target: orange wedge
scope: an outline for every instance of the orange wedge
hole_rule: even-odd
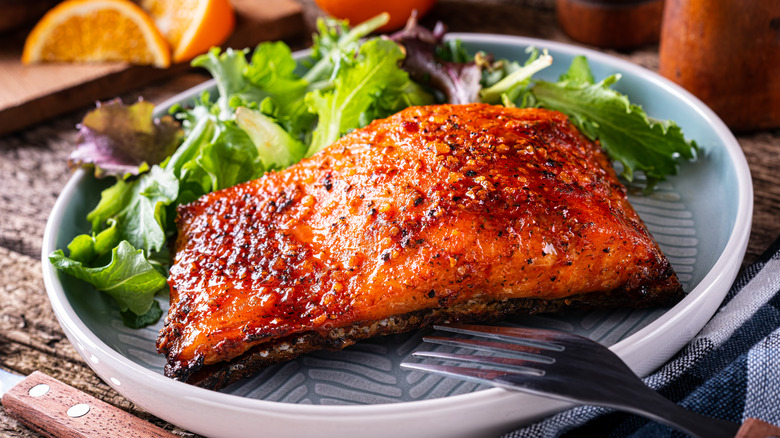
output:
[[[234,10],[229,0],[142,0],[141,5],[152,17],[158,27],[166,38],[173,50],[172,60],[176,63],[190,60],[196,56],[206,52],[212,47],[224,43],[232,33],[235,27],[235,15]]]
[[[166,67],[170,66],[170,47],[147,13],[130,0],[66,0],[56,6],[43,16],[27,37],[22,56],[22,62],[26,64],[49,61],[69,61],[88,62],[121,61],[138,64]]]

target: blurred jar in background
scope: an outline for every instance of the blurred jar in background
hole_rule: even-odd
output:
[[[739,131],[780,127],[780,0],[666,0],[659,50],[659,72],[690,91],[715,111],[731,129]]]
[[[556,15],[561,28],[574,40],[587,44],[603,48],[627,49],[658,42],[660,32],[664,0],[556,0]]]
[[[413,11],[416,10],[418,19],[423,17],[434,5],[435,0],[315,0],[316,4],[325,12],[336,18],[349,20],[350,25],[354,26],[384,12],[389,13],[390,17],[389,22],[377,31],[384,32],[400,29],[406,24]]]

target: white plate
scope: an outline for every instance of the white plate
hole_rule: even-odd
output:
[[[467,437],[501,433],[566,406],[560,402],[398,370],[397,364],[419,345],[419,334],[399,335],[362,343],[345,352],[313,354],[262,373],[257,377],[217,393],[168,379],[160,373],[164,360],[153,348],[157,327],[137,331],[124,328],[111,301],[87,285],[60,273],[49,264],[47,256],[57,248],[64,248],[73,236],[90,230],[83,216],[94,207],[105,184],[80,171],[67,184],[56,203],[46,227],[43,245],[43,269],[46,288],[55,312],[70,341],[98,375],[128,399],[161,418],[201,435],[234,437],[251,436],[295,437],[299,436],[382,437],[417,436]],[[451,34],[471,50],[483,50],[502,57],[524,60],[527,45],[548,49],[555,59],[554,65],[540,76],[556,80],[576,54],[587,55],[597,80],[618,72],[624,76],[616,88],[644,107],[652,117],[676,120],[689,138],[695,139],[705,152],[697,164],[683,164],[680,175],[672,178],[651,196],[633,196],[631,200],[673,264],[689,293],[685,299],[667,311],[632,310],[604,312],[584,312],[524,319],[523,324],[549,326],[584,334],[609,346],[640,375],[646,375],[668,359],[688,342],[715,312],[737,274],[748,241],[752,212],[752,186],[747,163],[737,141],[716,115],[692,95],[650,71],[602,53],[563,44],[525,38],[475,34]],[[178,96],[158,109],[159,114],[172,103],[192,100],[209,83]]]

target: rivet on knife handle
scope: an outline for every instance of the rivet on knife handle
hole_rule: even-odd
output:
[[[15,386],[3,396],[2,402],[6,412],[30,428],[46,436],[74,438],[79,437],[104,437],[108,438],[127,437],[161,437],[170,438],[174,435],[154,425],[39,372],[33,372],[30,376]]]

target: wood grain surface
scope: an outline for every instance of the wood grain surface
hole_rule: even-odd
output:
[[[81,359],[62,333],[46,298],[41,272],[40,251],[45,222],[54,202],[70,175],[65,163],[76,135],[75,126],[91,105],[87,105],[51,120],[0,138],[0,275],[0,366],[26,375],[38,370],[180,436],[194,435],[154,417],[132,404],[99,379]],[[501,33],[534,37],[573,43],[557,25],[553,0],[440,0],[422,23],[429,25],[440,19],[453,31]],[[780,233],[780,129],[737,134],[737,138],[746,155],[752,174],[755,193],[755,203],[752,230],[744,265],[752,263]],[[206,79],[200,74],[189,72],[122,94],[125,101],[132,101],[141,96],[152,102],[159,102]],[[654,70],[658,68],[658,45],[652,45],[625,52],[607,52]],[[0,406],[0,436],[27,438],[40,436],[12,418]],[[315,20],[321,13],[311,0],[304,0],[305,36],[289,41],[295,49],[309,45],[307,36],[313,32]]]
[[[20,60],[25,38],[29,32],[28,27],[4,34],[0,33],[0,113],[0,136],[77,109],[98,100],[107,99],[164,78],[169,78],[190,69],[188,63],[177,64],[165,69],[143,66],[135,66],[120,62],[108,63],[46,63],[23,66]],[[302,30],[302,7],[293,0],[231,0],[236,12],[236,29],[222,47],[242,48],[254,45],[261,41],[279,39],[300,34]]]

